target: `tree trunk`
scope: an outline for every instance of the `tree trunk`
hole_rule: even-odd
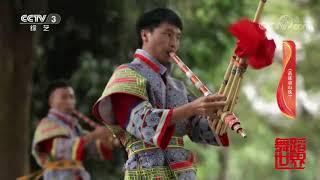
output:
[[[20,25],[20,16],[23,14],[38,14],[44,12],[38,11],[31,11],[40,5],[35,1],[18,1],[6,0],[0,2],[0,82],[1,86],[0,91],[0,151],[1,155],[0,168],[0,179],[14,179],[28,172],[29,164],[28,158],[29,156],[28,148],[30,144],[29,139],[29,126],[28,128],[31,91],[32,63],[34,59],[35,51],[35,32],[30,32],[28,25]]]

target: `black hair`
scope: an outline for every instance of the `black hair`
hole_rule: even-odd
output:
[[[179,16],[173,11],[167,8],[156,8],[156,9],[149,11],[143,14],[138,20],[136,24],[136,30],[138,41],[139,48],[143,47],[142,46],[142,39],[140,34],[141,32],[141,30],[145,29],[150,31],[152,32],[154,28],[158,27],[161,23],[166,22],[177,27],[182,31],[183,27],[183,25],[181,20]]]
[[[61,88],[67,88],[72,86],[69,84],[70,83],[64,80],[57,80],[52,82],[51,82],[48,87],[47,92],[48,93],[46,93],[48,100],[50,96],[56,89]]]

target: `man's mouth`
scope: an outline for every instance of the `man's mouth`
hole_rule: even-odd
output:
[[[172,53],[175,53],[175,51],[171,50],[166,52],[169,57],[170,57],[171,52]]]

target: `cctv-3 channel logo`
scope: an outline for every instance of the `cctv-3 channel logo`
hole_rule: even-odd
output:
[[[54,13],[46,15],[47,14],[40,15],[42,14],[25,14],[21,15],[20,20],[20,24],[23,24],[30,25],[30,31],[37,31],[37,29],[42,28],[43,31],[49,31],[50,25],[57,24],[59,24],[61,20],[61,16],[58,14],[52,14]]]

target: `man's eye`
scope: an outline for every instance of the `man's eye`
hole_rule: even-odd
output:
[[[162,33],[165,35],[169,37],[171,37],[171,33]]]

